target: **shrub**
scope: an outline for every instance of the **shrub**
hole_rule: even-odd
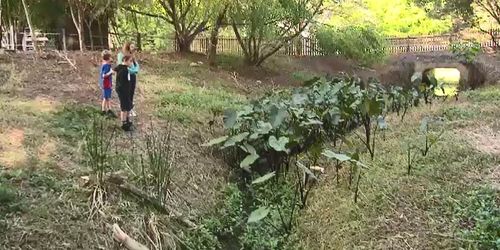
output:
[[[450,51],[458,57],[468,63],[472,63],[475,59],[477,55],[481,52],[481,45],[479,42],[470,40],[471,41],[459,42],[455,42],[450,45]]]
[[[384,59],[387,55],[386,51],[387,41],[376,29],[368,26],[351,26],[340,28],[333,28],[324,26],[317,29],[315,32],[321,51],[328,55],[341,55],[349,59],[352,59],[358,61],[364,65],[370,65]]]

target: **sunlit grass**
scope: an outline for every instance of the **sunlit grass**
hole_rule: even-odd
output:
[[[437,88],[434,93],[438,96],[453,96],[457,94],[461,75],[459,70],[455,68],[434,68],[431,72],[435,77],[439,84],[443,84],[441,88]]]

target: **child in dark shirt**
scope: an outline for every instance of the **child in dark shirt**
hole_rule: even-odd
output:
[[[113,74],[111,62],[111,53],[104,52],[102,57],[103,61],[100,70],[100,76],[99,80],[102,93],[102,115],[108,115],[112,117],[117,117],[111,110],[111,105],[110,103],[112,91],[112,74]]]
[[[119,97],[121,110],[122,129],[126,131],[132,131],[132,123],[129,119],[129,113],[132,108],[132,96],[131,98],[132,87],[130,79],[130,74],[128,69],[133,62],[133,58],[129,55],[125,55],[121,64],[117,66],[114,70],[117,74],[116,79],[116,91]]]

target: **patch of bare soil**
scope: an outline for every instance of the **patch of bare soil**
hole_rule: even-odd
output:
[[[496,155],[500,155],[500,132],[492,127],[488,126],[483,126],[473,130],[464,130],[460,132],[469,138],[472,142],[476,149],[487,154]]]
[[[500,164],[492,169],[490,174],[489,175],[489,180],[491,183],[492,188],[498,191],[500,191]]]
[[[25,136],[24,130],[20,129],[9,129],[6,131],[0,131],[0,164],[8,168],[18,167],[25,163],[27,159],[27,154],[24,148],[23,144]]]
[[[19,54],[12,54],[10,60],[15,66],[11,74],[22,75],[21,84],[21,96],[29,98],[45,98],[58,100],[80,102],[88,102],[97,98],[97,63],[95,53],[82,54],[78,53],[74,53],[68,54],[67,58],[61,57],[55,53],[48,53],[39,58],[33,55]],[[71,65],[75,65],[76,69]]]
[[[500,156],[500,130],[497,126],[494,125],[490,126],[483,126],[471,131],[467,130],[460,131],[470,139],[477,150],[482,152],[488,154],[496,156]],[[482,173],[478,179],[481,180],[485,180],[494,189],[500,191],[500,165],[496,166],[492,166],[486,174]]]

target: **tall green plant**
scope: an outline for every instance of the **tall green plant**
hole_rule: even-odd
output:
[[[164,205],[168,196],[172,177],[173,169],[175,162],[175,151],[172,142],[171,132],[170,128],[164,133],[157,131],[151,126],[150,130],[145,135],[145,144],[146,162],[142,161],[142,179],[146,190],[154,193],[154,197],[157,199],[158,203]]]

